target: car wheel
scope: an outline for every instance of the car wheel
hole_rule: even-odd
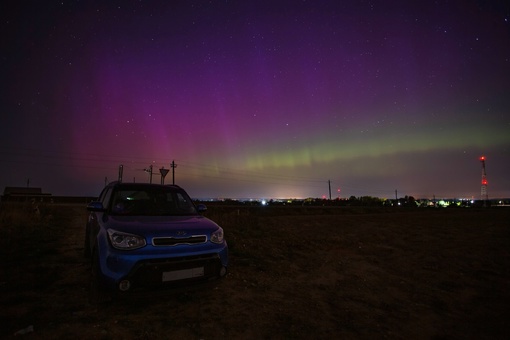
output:
[[[99,304],[111,301],[112,297],[104,286],[101,280],[101,276],[99,264],[99,256],[97,250],[92,251],[91,269],[90,280],[89,296],[89,300],[91,304]]]

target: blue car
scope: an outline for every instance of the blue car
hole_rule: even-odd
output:
[[[195,205],[185,191],[180,186],[139,183],[128,183],[112,182],[103,189],[98,200],[87,205],[89,215],[86,227],[85,246],[85,255],[91,258],[94,280],[102,291],[126,292],[141,289],[152,289],[168,286],[182,286],[226,276],[228,261],[228,248],[222,228],[199,213],[206,211],[205,205]]]

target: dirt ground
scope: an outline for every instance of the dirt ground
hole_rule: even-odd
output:
[[[13,209],[4,205],[0,207],[1,246],[0,285],[0,337],[101,339],[264,339],[356,338],[433,339],[509,339],[510,291],[510,208],[470,209],[401,209],[303,208],[268,207],[248,208],[209,207],[207,215],[224,227],[230,250],[230,267],[228,277],[211,285],[182,292],[167,291],[126,297],[101,304],[90,304],[88,294],[90,265],[83,257],[83,242],[86,213],[84,206],[76,205],[44,207],[36,212],[25,207],[21,218],[14,216]]]

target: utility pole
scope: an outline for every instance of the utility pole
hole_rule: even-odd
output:
[[[331,182],[332,181],[328,180],[329,194],[329,200],[331,200]]]
[[[123,170],[123,165],[121,165],[119,166],[119,170],[118,181],[121,182],[122,182]]]
[[[177,166],[177,165],[173,159],[172,162],[170,166],[171,166],[172,170],[172,185],[175,185],[175,169]]]
[[[148,171],[149,173],[149,183],[152,184],[152,173],[153,167],[152,163],[149,167]]]

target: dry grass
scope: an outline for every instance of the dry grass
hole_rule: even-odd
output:
[[[89,265],[83,258],[83,229],[86,216],[84,206],[47,207],[39,216],[21,205],[18,212],[2,205],[0,214],[2,256],[0,301],[2,305],[0,337],[11,337],[16,331],[32,326],[31,336],[38,338],[118,338],[165,339],[169,337],[186,339],[261,338],[285,339],[290,338],[445,338],[508,339],[510,334],[506,318],[510,311],[510,211],[505,209],[467,210],[411,210],[332,208],[253,207],[247,208],[210,206],[207,215],[224,227],[230,248],[231,264],[227,278],[211,286],[188,292],[168,292],[115,301],[104,305],[91,305],[88,301],[88,281]]]

